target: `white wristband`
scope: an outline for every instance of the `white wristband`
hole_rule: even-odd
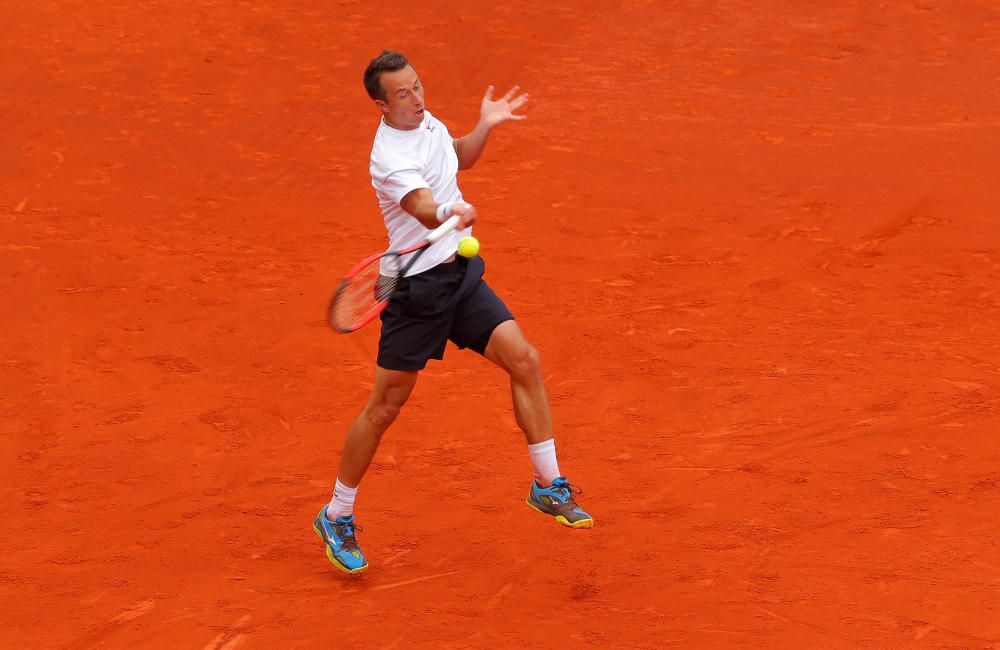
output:
[[[451,215],[451,208],[458,203],[456,202],[446,202],[439,205],[436,210],[436,220],[440,223],[442,223],[448,219]]]

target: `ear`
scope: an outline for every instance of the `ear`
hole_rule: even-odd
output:
[[[389,110],[388,104],[385,101],[376,99],[374,102],[375,104],[383,114],[387,114]]]

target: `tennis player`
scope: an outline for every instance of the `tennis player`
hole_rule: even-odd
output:
[[[526,500],[529,506],[572,528],[592,528],[594,519],[576,504],[574,496],[580,492],[559,471],[553,436],[550,409],[537,355],[504,303],[483,280],[484,264],[480,257],[456,257],[458,239],[470,234],[478,215],[475,207],[464,200],[457,183],[457,172],[472,167],[482,153],[491,130],[503,122],[527,119],[517,112],[529,99],[516,86],[496,100],[492,85],[485,91],[478,125],[466,136],[453,139],[447,127],[426,109],[424,88],[417,73],[403,54],[385,50],[369,63],[364,75],[364,86],[382,115],[370,157],[370,173],[393,250],[423,241],[431,230],[454,214],[460,217],[458,228],[426,250],[397,288],[387,308],[382,312],[375,383],[370,399],[347,433],[332,500],[315,516],[314,527],[326,544],[326,554],[334,565],[349,573],[359,573],[369,566],[358,544],[354,508],[358,487],[384,434],[410,396],[419,375],[429,359],[442,360],[448,340],[482,355],[509,373],[516,421],[526,437],[535,475]]]

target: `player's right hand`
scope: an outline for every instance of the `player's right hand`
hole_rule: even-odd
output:
[[[459,230],[464,229],[472,225],[476,220],[478,215],[475,207],[468,203],[460,202],[451,207],[450,214],[454,216],[459,216],[459,222],[456,228]]]

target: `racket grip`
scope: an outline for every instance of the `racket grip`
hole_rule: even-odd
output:
[[[432,245],[457,227],[460,218],[457,214],[449,218],[439,226],[432,231],[427,237],[427,242]]]

